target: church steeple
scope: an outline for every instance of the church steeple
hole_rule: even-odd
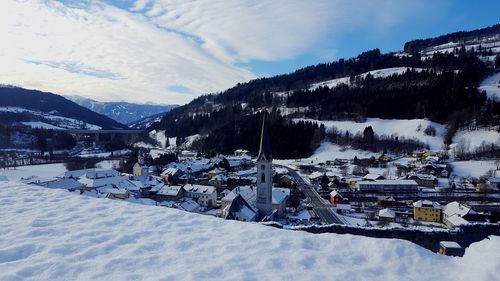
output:
[[[272,178],[273,174],[272,165],[272,159],[270,141],[267,130],[266,117],[266,113],[264,113],[261,135],[260,147],[259,152],[256,163],[257,169],[257,197],[256,201],[258,210],[261,217],[262,218],[266,217],[272,213]]]
[[[263,117],[261,135],[260,145],[259,152],[257,159],[258,162],[262,159],[264,159],[270,161],[272,160],[272,156],[270,142],[267,130],[267,126],[266,119],[267,112],[265,112]]]

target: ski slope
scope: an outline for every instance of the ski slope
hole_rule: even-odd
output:
[[[218,218],[189,213],[173,209],[142,205],[77,195],[62,190],[48,189],[11,182],[0,182],[0,276],[0,280],[273,280],[451,280],[493,280],[500,275],[500,237],[494,237],[471,245],[463,258],[440,256],[407,241],[332,234],[315,234],[283,230],[247,222],[227,221]]]

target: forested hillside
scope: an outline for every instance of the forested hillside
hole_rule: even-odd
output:
[[[325,130],[313,123],[293,123],[292,118],[306,118],[318,120],[350,120],[361,121],[373,117],[388,119],[426,119],[448,125],[443,143],[450,144],[454,134],[461,127],[472,123],[478,126],[499,126],[500,104],[495,100],[488,99],[485,93],[478,90],[481,81],[496,70],[482,56],[484,51],[472,48],[458,47],[449,51],[421,54],[417,52],[383,54],[377,49],[365,52],[356,57],[304,68],[289,74],[268,78],[263,78],[240,84],[221,93],[201,96],[190,103],[168,112],[161,121],[152,125],[151,130],[164,130],[168,137],[185,137],[197,134],[202,137],[195,143],[196,149],[206,152],[227,152],[237,148],[244,148],[256,152],[259,117],[255,113],[264,110],[272,112],[270,120],[271,134],[276,134],[276,140],[272,143],[273,149],[282,158],[309,156],[325,136]],[[363,147],[397,149],[402,142],[397,139],[384,140],[383,145],[363,144]],[[494,26],[478,33],[488,35],[500,33],[498,26]],[[444,39],[429,39],[418,46],[438,44]],[[415,143],[405,147],[409,149],[423,144]],[[408,45],[417,48],[417,42]],[[459,35],[446,35],[454,38]]]

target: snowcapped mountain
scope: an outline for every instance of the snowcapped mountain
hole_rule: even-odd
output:
[[[51,129],[113,129],[124,129],[128,127],[118,122],[79,105],[61,96],[51,93],[44,92],[16,87],[6,86],[0,86],[0,113],[2,123],[7,124],[23,124],[29,127]]]
[[[80,105],[98,113],[105,115],[121,123],[126,124],[132,123],[151,116],[165,113],[174,108],[178,105],[167,105],[145,104],[139,104],[124,102],[102,102],[87,98],[78,96],[67,96],[67,98]]]

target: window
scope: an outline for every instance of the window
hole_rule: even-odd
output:
[[[263,172],[261,175],[261,182],[264,183],[265,183],[265,175]]]
[[[264,170],[265,169],[265,165],[261,165],[261,169]]]

